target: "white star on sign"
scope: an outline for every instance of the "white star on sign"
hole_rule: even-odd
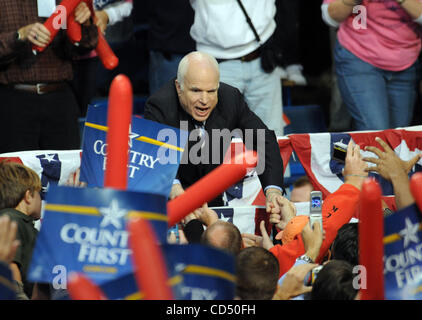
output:
[[[47,182],[47,184],[44,188],[44,186],[41,187],[41,192],[45,192],[44,193],[48,191],[49,186],[50,182]]]
[[[139,135],[139,134],[132,132],[131,127],[131,126],[130,124],[129,131],[129,145],[131,149],[133,144],[132,140],[137,138]]]
[[[231,217],[227,217],[227,219],[223,214],[222,212],[220,218],[220,219],[226,222],[229,222],[230,218]]]
[[[54,159],[54,156],[56,155],[52,154],[45,154],[43,159],[47,160],[49,163],[53,161],[56,161],[56,159]]]
[[[419,225],[418,223],[414,224],[413,225],[410,219],[406,217],[405,222],[405,228],[398,233],[404,238],[404,248],[406,248],[410,243],[411,242],[419,243],[419,239],[417,235]]]
[[[100,227],[105,227],[111,224],[118,229],[122,228],[121,222],[121,218],[122,218],[127,214],[127,210],[121,209],[119,208],[118,203],[116,199],[113,199],[111,202],[110,207],[105,207],[99,208],[100,213],[104,216],[104,217],[100,224]]]

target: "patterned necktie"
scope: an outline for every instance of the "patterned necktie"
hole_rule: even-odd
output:
[[[201,143],[201,150],[205,145],[205,140],[206,142],[205,135],[206,134],[205,127],[205,120],[204,122],[194,121],[195,128],[198,129],[199,129],[199,136]]]

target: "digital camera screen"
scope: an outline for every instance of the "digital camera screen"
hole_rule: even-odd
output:
[[[321,199],[318,197],[313,197],[312,199],[311,206],[312,204],[312,208],[320,208],[321,206]]]

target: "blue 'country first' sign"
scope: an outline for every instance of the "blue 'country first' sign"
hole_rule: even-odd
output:
[[[50,186],[47,196],[44,216],[40,232],[37,238],[28,275],[30,281],[54,283],[54,280],[58,275],[56,270],[65,270],[67,274],[71,272],[83,272],[96,283],[100,285],[126,275],[133,272],[131,257],[131,250],[128,245],[128,233],[125,225],[130,218],[142,217],[150,222],[160,243],[165,243],[167,231],[166,197],[161,195],[108,189],[97,189]]]
[[[385,295],[386,299],[397,300],[422,300],[422,240],[422,217],[416,205],[412,205],[391,215],[385,218],[384,223],[384,263]]]
[[[128,175],[128,190],[157,193],[168,197],[181,160],[188,137],[188,132],[135,116],[133,116],[128,137],[129,152]],[[88,110],[83,139],[83,150],[81,164],[81,181],[87,182],[89,187],[103,187],[104,173],[107,162],[107,146],[106,141],[107,129],[107,106],[90,106]]]
[[[235,261],[234,256],[215,248],[198,244],[178,245],[174,245],[164,244],[162,248],[166,261],[169,274],[174,276],[181,275],[181,282],[178,286],[178,291],[181,300],[233,300],[235,295]]]
[[[175,245],[163,244],[161,247],[167,266],[168,282],[172,289],[175,300],[233,300],[235,293],[235,261],[233,256],[218,249],[198,244]],[[115,299],[140,300],[144,298],[144,294],[141,289],[137,288],[134,274],[128,274],[123,277],[109,282],[102,285],[103,292],[110,298]]]

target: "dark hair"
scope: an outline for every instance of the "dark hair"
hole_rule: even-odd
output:
[[[265,249],[260,247],[249,247],[242,250],[236,258],[236,295],[243,300],[271,300],[276,292],[279,273],[279,265],[278,261],[272,253]]]
[[[358,234],[358,223],[347,223],[340,228],[334,241],[331,248],[332,259],[339,260],[344,260],[348,262],[353,266],[359,265],[359,257]]]
[[[319,272],[316,279],[311,292],[311,300],[354,300],[359,290],[353,287],[353,279],[355,276],[352,265],[346,261],[340,260],[332,260],[325,264]]]
[[[308,177],[308,176],[305,175],[297,179],[293,184],[293,188],[298,188],[304,186],[308,184],[312,186],[313,186]]]
[[[242,239],[241,234],[239,230],[234,224],[227,222],[219,220],[207,228],[201,237],[201,243],[207,245],[219,248],[227,251],[232,254],[236,256],[240,251],[242,247]],[[214,235],[217,233],[218,237]]]
[[[17,207],[21,200],[25,197],[25,193],[29,190],[32,194],[36,191],[41,191],[41,182],[39,176],[31,169],[19,163],[4,160],[0,162],[0,210],[6,208],[13,208]]]

